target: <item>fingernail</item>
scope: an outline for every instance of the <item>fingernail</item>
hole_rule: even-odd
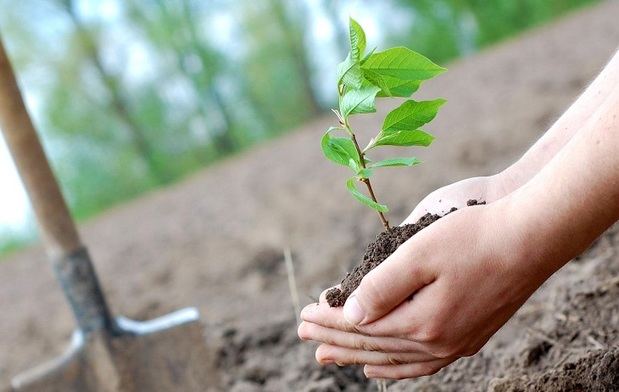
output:
[[[344,318],[350,323],[354,325],[358,325],[365,317],[365,313],[361,307],[355,295],[353,293],[347,300],[344,306],[343,311]]]
[[[302,310],[300,314],[301,319],[304,319],[304,317],[310,314],[318,308],[317,304],[310,304],[305,307]]]

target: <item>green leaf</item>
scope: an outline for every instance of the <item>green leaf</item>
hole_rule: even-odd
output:
[[[365,51],[366,45],[366,37],[362,28],[354,19],[350,18],[350,24],[349,28],[351,49],[345,60],[338,65],[337,70],[337,80],[338,86],[343,83],[347,88],[358,89],[362,87],[363,76],[361,71],[360,64],[361,57]]]
[[[438,75],[447,69],[439,66],[424,56],[405,47],[396,47],[380,52],[372,54],[362,66],[362,69],[371,70],[385,76],[390,76],[401,80],[410,81],[426,80]]]
[[[430,145],[434,139],[432,135],[421,130],[417,129],[418,130],[413,130],[391,131],[387,132],[381,131],[378,135],[366,149],[367,150],[379,146],[422,146],[426,147]]]
[[[413,81],[402,80],[392,77],[384,75],[381,75],[373,70],[363,69],[362,72],[365,79],[371,83],[381,88],[381,91],[376,95],[379,97],[403,97],[407,98],[420,88],[422,81],[412,80]]]
[[[348,87],[355,89],[359,89],[362,85],[363,77],[361,69],[358,61],[354,61],[351,57],[350,52],[344,61],[338,64],[337,69],[337,85],[343,84]]]
[[[360,89],[350,90],[345,93],[340,102],[340,112],[346,119],[350,114],[363,113],[371,113],[376,111],[375,102],[376,94],[380,91],[379,87],[366,83]]]
[[[377,96],[384,97],[390,96],[391,97],[402,97],[407,98],[411,96],[412,94],[418,90],[422,82],[417,80],[406,81],[391,77],[387,76],[382,76],[383,83],[387,86],[387,90],[383,89]]]
[[[331,127],[326,131],[321,140],[322,151],[326,158],[338,164],[351,167],[356,173],[360,167],[360,158],[353,141],[347,138],[333,137],[329,134],[333,131],[341,128]]]
[[[365,55],[360,61],[360,64],[363,65],[371,56],[375,52],[376,48],[373,48],[370,52]]]
[[[439,109],[447,100],[441,99],[437,99],[430,101],[420,101],[408,100],[388,114],[385,119],[382,128],[383,132],[384,131],[415,130],[421,126],[428,123],[434,119],[437,114]]]
[[[367,168],[391,167],[400,166],[412,166],[421,163],[417,158],[413,157],[402,157],[396,158],[387,159],[372,163]]]
[[[362,70],[363,77],[367,83],[374,85],[380,88],[379,94],[384,92],[386,96],[390,96],[391,92],[391,88],[385,81],[383,77],[379,74],[373,71],[369,70]]]
[[[387,206],[382,204],[377,203],[367,196],[362,193],[356,188],[355,184],[356,178],[350,178],[347,182],[347,188],[354,198],[367,206],[380,212],[388,212],[389,210]]]
[[[362,28],[354,19],[350,18],[349,21],[349,28],[351,51],[351,59],[358,63],[363,55],[365,51],[366,45],[366,37],[364,32]]]

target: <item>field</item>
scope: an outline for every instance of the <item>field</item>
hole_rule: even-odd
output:
[[[115,208],[80,227],[115,312],[138,320],[154,317],[180,307],[194,305],[200,309],[205,325],[206,342],[213,351],[216,365],[221,371],[221,390],[244,391],[281,390],[332,391],[374,390],[375,384],[367,383],[356,369],[320,368],[313,360],[312,345],[298,341],[283,259],[284,248],[291,248],[302,300],[306,304],[337,279],[381,228],[374,215],[350,200],[341,180],[344,173],[320,157],[319,138],[332,119],[321,117],[288,135],[221,162],[181,182]],[[375,183],[382,199],[394,208],[393,218],[402,219],[426,193],[442,185],[471,176],[495,173],[517,158],[569,105],[616,50],[619,42],[619,2],[611,1],[583,11],[447,66],[451,71],[426,85],[421,96],[443,96],[449,100],[431,129],[438,139],[432,149],[419,154],[425,164],[410,170],[385,172]],[[611,229],[586,253],[557,273],[481,351],[430,378],[397,383],[388,390],[410,390],[412,383],[425,391],[485,390],[490,382],[495,391],[536,390],[579,390],[576,383],[594,377],[619,377],[619,230]],[[0,265],[0,388],[16,373],[60,353],[67,343],[74,323],[40,247],[19,251]],[[378,116],[366,119],[362,126],[371,129],[388,108],[382,107]]]

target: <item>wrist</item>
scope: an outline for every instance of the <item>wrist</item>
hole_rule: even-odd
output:
[[[514,164],[513,165],[498,173],[488,177],[488,188],[487,192],[488,196],[488,202],[496,201],[507,196],[526,183],[526,179],[520,174]]]
[[[504,222],[509,222],[512,232],[513,246],[524,269],[528,270],[530,275],[540,279],[540,284],[568,262],[582,252],[590,242],[588,232],[578,229],[574,223],[572,214],[567,215],[562,208],[558,208],[556,200],[552,197],[548,197],[549,190],[536,181],[532,181],[513,192],[501,201],[505,217]]]
[[[502,199],[495,203],[499,214],[503,216],[501,224],[509,227],[508,238],[512,255],[511,259],[515,265],[511,266],[522,276],[527,276],[531,283],[539,285],[575,256],[566,240],[568,240],[554,222],[546,220],[549,216],[539,213],[547,207],[535,202],[531,203],[532,198],[528,194],[527,186],[511,193]]]

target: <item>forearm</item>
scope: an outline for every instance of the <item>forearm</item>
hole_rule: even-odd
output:
[[[524,184],[544,167],[572,138],[583,126],[591,116],[599,108],[615,86],[619,85],[619,52],[617,52],[608,64],[585,91],[551,127],[519,160],[498,175],[505,179],[506,193],[513,191]]]
[[[619,219],[619,85],[615,84],[605,100],[584,125],[552,160],[530,181],[511,195],[508,201],[514,221],[510,223],[521,229],[527,247],[533,254],[531,262],[540,263],[536,267],[548,267],[540,269],[551,273],[580,253],[607,228]]]

